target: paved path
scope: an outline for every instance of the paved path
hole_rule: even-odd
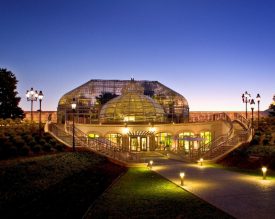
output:
[[[180,184],[179,171],[185,171],[185,177],[183,188],[224,211],[237,218],[252,219],[256,218],[273,219],[275,218],[275,180],[273,179],[262,180],[262,177],[251,176],[208,166],[201,166],[193,164],[184,164],[180,162],[169,160],[155,160],[153,170],[177,184]]]

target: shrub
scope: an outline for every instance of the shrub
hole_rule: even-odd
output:
[[[43,145],[43,150],[46,152],[50,152],[51,150],[51,145],[49,143],[45,143],[44,147]]]
[[[41,150],[41,145],[37,144],[33,146],[32,151],[35,153],[39,153]]]
[[[259,145],[260,143],[260,136],[259,135],[255,135],[250,143],[250,145]]]
[[[36,145],[36,142],[33,140],[28,143],[26,144],[32,148]]]
[[[33,140],[33,139],[32,135],[24,135],[23,138],[27,144]]]
[[[54,139],[50,139],[49,142],[49,144],[53,145],[51,146],[56,146],[57,143],[56,142]]]
[[[20,150],[20,155],[25,156],[29,155],[30,149],[29,147],[25,145],[26,146],[23,146]]]
[[[50,142],[51,139],[52,141],[52,136],[48,133],[44,133],[44,135],[43,136],[46,141],[46,142]]]
[[[269,145],[269,139],[267,138],[266,137],[263,141],[263,145],[266,145],[264,146]]]
[[[0,137],[0,144],[6,144],[8,141],[9,140],[5,137]]]
[[[55,147],[56,150],[59,151],[64,151],[65,147],[63,144],[57,144]]]
[[[43,146],[47,143],[46,142],[44,139],[40,139],[39,143]]]
[[[8,147],[7,150],[7,155],[11,157],[17,156],[18,155],[18,151],[16,147],[14,146],[10,146],[12,147]]]
[[[34,135],[33,136],[36,142],[39,142],[41,138],[39,135],[36,134]]]
[[[13,141],[15,145],[16,146],[20,148],[21,148],[25,145],[25,141],[20,137],[16,137]]]

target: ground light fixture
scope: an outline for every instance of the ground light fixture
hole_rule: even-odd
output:
[[[184,180],[185,174],[184,172],[180,172],[179,176],[180,174],[181,186],[185,185],[184,184]]]
[[[203,158],[200,158],[199,162],[200,166],[203,166],[203,160],[204,162]]]
[[[266,178],[267,167],[266,169],[266,167],[262,167],[262,170],[261,168],[263,175],[263,180],[267,179]]]
[[[149,169],[152,170],[153,162],[153,160],[150,160],[148,164]]]
[[[73,151],[75,151],[75,124],[74,120],[76,107],[76,103],[75,98],[73,98],[73,102],[71,104],[72,109],[73,125],[72,129],[73,139]]]

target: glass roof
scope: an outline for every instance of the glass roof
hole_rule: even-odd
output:
[[[104,105],[101,110],[99,118],[102,123],[108,123],[127,122],[131,123],[148,122],[163,122],[165,113],[162,106],[155,101],[151,98],[147,96],[143,95],[143,91],[142,87],[133,81],[132,81],[122,89],[122,95],[111,100]]]

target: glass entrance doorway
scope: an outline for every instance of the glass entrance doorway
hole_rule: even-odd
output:
[[[148,145],[147,136],[131,136],[130,139],[130,150],[133,151],[147,151],[148,147]]]
[[[140,138],[141,150],[143,151],[147,151],[147,137],[142,137]]]
[[[138,138],[136,137],[131,137],[130,139],[130,143],[131,151],[137,151],[138,149]]]

